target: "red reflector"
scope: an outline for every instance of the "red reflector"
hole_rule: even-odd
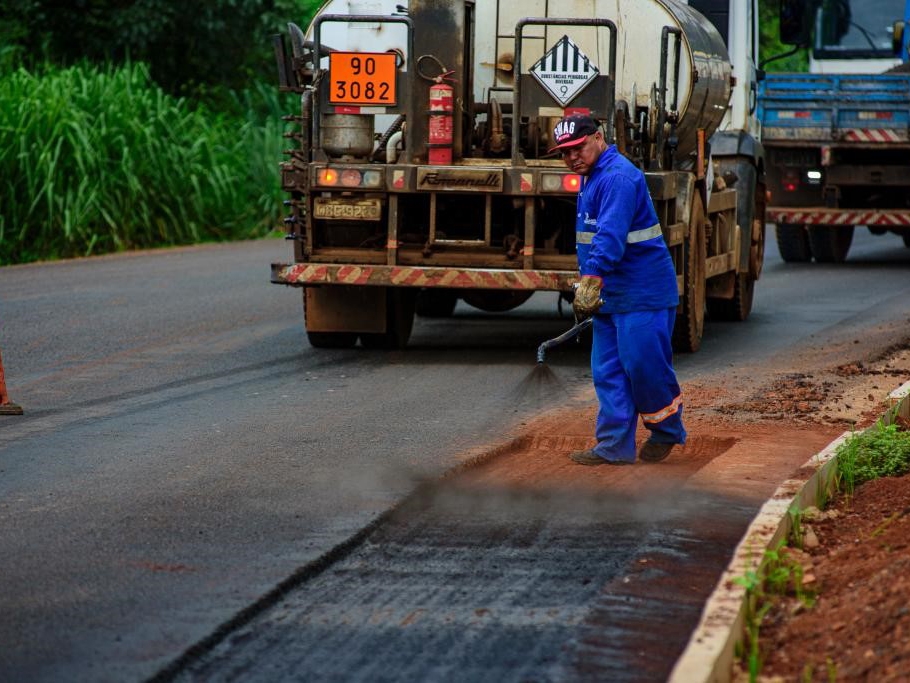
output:
[[[355,187],[360,185],[362,176],[359,170],[352,169],[345,169],[341,175],[341,184],[348,187]]]
[[[791,192],[796,191],[798,186],[797,183],[792,182],[788,182],[783,185],[785,191]]]
[[[522,192],[530,192],[533,188],[532,184],[526,178],[522,177],[520,183],[520,188]]]
[[[580,176],[576,174],[571,174],[563,176],[562,185],[564,190],[569,191],[576,192],[580,189],[581,180]]]
[[[784,111],[782,110],[777,112],[778,119],[785,120],[803,118],[811,118],[811,112],[807,110],[799,111],[788,110]]]

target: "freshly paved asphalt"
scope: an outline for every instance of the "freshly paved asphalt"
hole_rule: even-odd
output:
[[[583,351],[570,346],[548,356],[559,379],[558,388],[530,396],[518,393],[532,368],[537,344],[570,326],[557,315],[554,296],[539,295],[515,312],[495,316],[460,307],[452,320],[418,320],[410,348],[405,352],[329,351],[310,349],[303,334],[299,292],[268,284],[268,263],[288,258],[289,248],[279,240],[0,268],[0,342],[10,394],[27,411],[23,417],[0,417],[0,611],[0,680],[123,681],[149,678],[303,567],[356,534],[415,488],[485,449],[518,435],[529,416],[583,396],[590,378]],[[788,351],[872,336],[882,348],[908,323],[910,253],[894,235],[873,238],[859,231],[848,265],[783,265],[770,248],[752,317],[746,324],[709,323],[702,351],[676,360],[683,381]]]

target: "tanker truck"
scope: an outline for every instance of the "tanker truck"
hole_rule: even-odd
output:
[[[582,179],[568,171],[558,155],[549,153],[553,126],[566,113],[585,112],[601,122],[606,138],[645,172],[665,240],[674,258],[680,297],[673,343],[678,351],[695,351],[700,347],[706,318],[745,320],[751,311],[755,283],[761,274],[764,245],[764,164],[755,115],[758,15],[755,0],[698,0],[685,4],[671,0],[409,0],[329,0],[305,30],[290,22],[287,33],[273,37],[281,91],[299,94],[300,109],[288,117],[292,145],[282,166],[282,186],[289,194],[286,238],[294,242],[293,261],[271,264],[272,283],[303,288],[305,330],[312,346],[400,348],[408,342],[415,315],[449,316],[458,301],[495,313],[519,306],[537,291],[553,291],[570,300],[577,277],[574,200]]]

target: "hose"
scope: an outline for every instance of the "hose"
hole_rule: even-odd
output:
[[[386,163],[395,163],[397,160],[397,145],[403,138],[403,131],[398,131],[389,138],[386,144],[386,151],[385,153]]]
[[[382,135],[377,144],[377,147],[372,156],[373,161],[379,161],[379,155],[386,152],[389,140],[394,135],[400,130],[405,119],[405,115],[399,115]],[[385,163],[391,163],[391,161],[387,158]]]
[[[537,363],[542,365],[545,361],[545,355],[547,350],[559,345],[576,337],[593,324],[593,317],[590,317],[578,323],[562,334],[554,338],[547,340],[540,344],[537,351]]]

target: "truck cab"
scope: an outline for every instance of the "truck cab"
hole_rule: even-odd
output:
[[[860,3],[841,0],[837,2],[823,2],[818,8],[812,24],[812,35],[809,64],[810,73],[828,74],[881,73],[907,62],[907,41],[910,37],[903,29],[910,20],[910,0],[878,0]]]

